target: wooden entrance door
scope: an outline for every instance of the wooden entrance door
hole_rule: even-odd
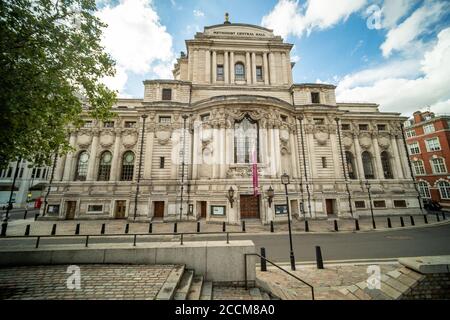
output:
[[[258,218],[260,217],[259,208],[259,196],[247,195],[241,195],[240,198],[240,211],[241,219]]]
[[[206,218],[207,208],[207,202],[205,201],[201,201],[201,218]]]
[[[68,220],[72,220],[75,218],[75,214],[76,206],[77,202],[75,201],[67,201],[66,204],[66,219]]]
[[[326,199],[326,209],[327,215],[331,215],[334,214],[333,203],[333,199]]]
[[[121,219],[125,218],[126,202],[125,200],[118,200],[116,201],[115,212],[115,218],[117,219]]]
[[[157,218],[163,218],[164,216],[164,201],[155,201],[154,204],[154,217]]]

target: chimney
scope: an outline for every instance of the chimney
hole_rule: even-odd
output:
[[[422,113],[421,111],[417,111],[413,113],[414,121],[415,124],[419,123],[423,121],[422,117]]]

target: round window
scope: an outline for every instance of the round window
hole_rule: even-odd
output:
[[[80,161],[84,163],[88,161],[89,157],[87,153],[83,153],[80,157]]]

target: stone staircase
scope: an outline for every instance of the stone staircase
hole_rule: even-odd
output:
[[[202,275],[196,275],[194,270],[186,269],[184,265],[180,265],[175,268],[168,277],[157,295],[156,300],[241,300],[270,300],[274,298],[271,295],[256,287],[248,289],[236,286],[219,285],[215,285],[210,281],[206,281]]]

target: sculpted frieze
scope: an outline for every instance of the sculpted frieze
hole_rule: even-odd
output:
[[[78,146],[82,149],[87,147],[91,144],[92,140],[92,135],[88,133],[84,132],[81,133],[77,135],[77,142]]]
[[[164,145],[168,143],[170,141],[171,137],[171,130],[160,130],[155,132],[155,136],[157,140],[160,145]]]
[[[128,149],[129,148],[133,147],[136,144],[137,140],[137,133],[131,132],[125,132],[122,138],[122,143],[124,147]]]
[[[100,134],[100,145],[104,148],[110,147],[113,144],[114,140],[114,136],[113,132],[109,130],[110,131],[105,131]]]
[[[383,149],[388,149],[390,144],[390,142],[388,138],[384,136],[383,136],[379,138],[378,137],[378,142],[379,146]]]

